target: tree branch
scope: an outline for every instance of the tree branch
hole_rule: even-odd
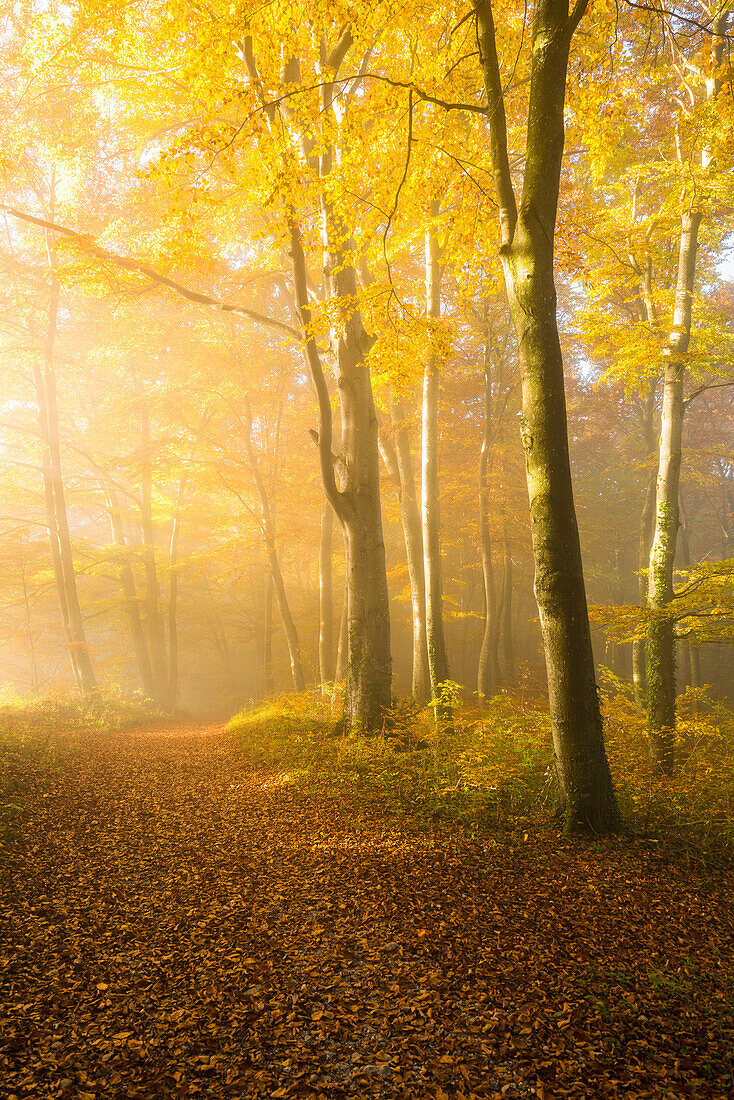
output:
[[[55,233],[70,240],[88,254],[99,260],[131,272],[142,275],[167,288],[189,301],[248,319],[256,323],[276,330],[299,342],[302,338],[296,329],[287,324],[245,307],[223,301],[198,291],[193,290],[162,274],[140,261],[113,253],[95,244],[92,237],[56,223],[15,209],[4,204],[0,204],[0,210],[22,221]]]
[[[517,220],[517,204],[512,182],[508,151],[507,128],[503,90],[499,65],[491,0],[479,0],[476,7],[477,37],[480,53],[480,59],[488,101],[485,113],[490,121],[490,149],[499,209],[501,244],[503,248],[512,244]]]

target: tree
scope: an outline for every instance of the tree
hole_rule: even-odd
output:
[[[604,745],[569,461],[562,357],[557,325],[553,248],[564,138],[563,112],[570,41],[586,9],[585,0],[579,0],[569,16],[566,0],[540,0],[534,5],[525,166],[521,202],[518,210],[510,167],[502,76],[497,52],[493,11],[488,0],[477,5],[477,34],[487,99],[491,152],[499,211],[500,253],[517,339],[522,381],[523,443],[525,450],[533,548],[536,569],[535,588],[545,649],[555,756],[562,810],[568,830],[587,829],[603,832],[618,825],[619,815]]]

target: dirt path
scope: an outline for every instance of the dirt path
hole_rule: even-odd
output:
[[[659,863],[635,847],[572,845],[546,834],[516,843],[459,846],[446,837],[404,836],[377,816],[372,822],[252,769],[217,728],[130,734],[87,744],[66,776],[41,796],[0,882],[0,1096],[22,1098],[371,1096],[394,1097],[731,1097],[734,1050],[731,881],[714,882]]]

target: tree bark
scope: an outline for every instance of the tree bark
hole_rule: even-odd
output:
[[[640,518],[638,544],[638,594],[641,606],[645,606],[647,601],[648,571],[654,528],[655,504],[657,470],[654,466],[648,474],[643,507]],[[641,638],[633,640],[633,681],[636,706],[642,709],[646,706],[647,684],[645,649],[645,640]],[[647,456],[652,455],[656,448],[654,417],[658,379],[656,378],[649,385],[643,409],[643,434]],[[648,311],[648,320],[652,316]]]
[[[698,237],[703,215],[694,189],[681,216],[676,288],[672,327],[663,352],[663,395],[655,508],[655,524],[650,556],[647,605],[650,616],[647,643],[648,682],[648,720],[650,755],[652,764],[667,774],[672,772],[675,762],[676,685],[674,621],[669,607],[673,596],[673,574],[679,518],[679,493],[684,411],[683,386],[686,358],[690,339]],[[730,12],[721,7],[711,22],[710,65],[708,72],[702,67],[699,74],[704,80],[706,102],[713,103],[720,90],[719,70]],[[705,171],[711,164],[711,148],[704,142],[701,151],[701,166]],[[688,170],[679,153],[680,167],[685,179]]]
[[[349,622],[348,599],[348,580],[345,576],[342,610],[340,621],[340,627],[335,674],[335,680],[340,683],[344,681],[346,677],[346,673],[348,654],[348,628]]]
[[[332,342],[336,350],[335,370],[341,407],[343,451],[342,465],[344,488],[336,488],[332,442],[331,408],[320,356],[311,331],[306,268],[299,228],[293,219],[290,224],[296,305],[304,334],[306,359],[317,394],[319,410],[319,456],[324,490],[341,523],[345,537],[348,596],[348,650],[344,709],[346,721],[369,731],[379,729],[391,704],[391,672],[389,604],[379,487],[378,425],[365,350],[369,342],[356,306],[356,276],[343,247],[334,245],[335,251],[329,252],[329,242],[342,240],[333,221],[333,213],[325,201],[326,267],[332,299],[343,304],[341,323],[332,331]]]
[[[412,651],[412,697],[420,704],[426,703],[430,698],[430,680],[426,634],[426,608],[421,517],[416,495],[415,482],[410,443],[405,425],[405,415],[401,400],[391,388],[389,394],[390,415],[393,435],[390,439],[384,432],[380,439],[380,449],[387,472],[395,488],[400,508],[411,591]]]
[[[160,605],[161,597],[155,554],[155,541],[152,511],[152,454],[149,405],[147,397],[141,394],[140,404],[141,458],[141,520],[143,547],[142,552],[146,582],[145,591],[145,624],[147,632],[154,687],[152,696],[158,704],[165,708],[168,701],[168,676],[166,660],[165,629]]]
[[[265,600],[264,631],[263,644],[263,667],[264,691],[266,696],[272,695],[275,689],[273,677],[272,659],[273,615],[274,585],[272,572],[268,570]]]
[[[684,410],[683,397],[683,379],[690,334],[696,256],[701,213],[689,210],[682,214],[673,327],[664,350],[663,396],[655,505],[654,530],[649,562],[647,606],[651,617],[647,637],[648,713],[650,755],[652,764],[667,774],[672,772],[675,759],[676,692],[674,619],[670,611],[670,603],[673,597],[673,575],[679,517],[679,498]]]
[[[293,206],[286,207],[293,275],[295,304],[302,335],[305,360],[317,397],[319,421],[318,446],[323,489],[342,526],[345,537],[349,627],[344,712],[346,722],[369,731],[380,729],[391,704],[391,669],[389,601],[380,501],[378,427],[366,354],[371,343],[359,312],[352,236],[333,197],[330,176],[335,152],[331,142],[335,82],[341,65],[354,41],[348,24],[342,28],[334,48],[324,57],[324,70],[333,76],[320,85],[323,140],[316,155],[315,142],[299,133],[303,151],[319,175],[324,279],[331,302],[331,345],[335,353],[335,372],[342,416],[342,485],[337,488],[332,450],[332,412],[322,361],[312,325],[307,270],[300,229]],[[252,85],[260,96],[268,126],[277,133],[278,148],[282,150],[282,121],[288,106],[276,119],[276,108],[265,100],[253,50],[251,37],[243,41],[243,55]],[[289,82],[298,84],[300,64],[292,56],[287,62]],[[287,161],[293,154],[290,149],[283,154]]]
[[[168,710],[174,711],[177,703],[178,689],[178,632],[177,611],[179,574],[178,551],[181,523],[181,509],[188,476],[185,472],[180,479],[173,520],[169,550],[169,594],[168,617],[169,657]]]
[[[538,0],[533,12],[532,57],[525,168],[521,205],[517,208],[509,162],[502,79],[498,62],[491,2],[479,0],[476,10],[480,56],[487,93],[491,151],[499,210],[502,264],[517,339],[522,383],[522,437],[525,454],[535,572],[535,588],[545,652],[553,739],[561,809],[569,832],[581,829],[602,832],[618,827],[619,814],[604,745],[569,461],[563,365],[557,322],[553,251],[564,135],[563,119],[567,63],[571,38],[586,4],[581,0],[569,16],[567,0]]]
[[[515,667],[513,637],[513,624],[512,620],[513,610],[513,566],[510,541],[506,529],[503,532],[503,607],[502,630],[504,672],[504,681],[507,687],[515,687]]]
[[[334,679],[333,626],[332,544],[333,526],[333,510],[330,503],[324,499],[321,509],[321,531],[319,555],[319,664],[322,692],[327,692]]]
[[[33,367],[39,404],[39,423],[43,444],[42,468],[47,519],[52,561],[60,605],[62,621],[67,639],[72,667],[80,693],[84,696],[94,695],[97,690],[96,678],[91,662],[78,595],[62,470],[58,418],[55,360],[55,352],[60,286],[54,267],[55,255],[50,247],[51,267],[51,283],[47,332],[44,344],[44,368]]]
[[[290,611],[276,547],[275,526],[269,501],[252,441],[252,417],[249,399],[245,395],[244,443],[248,461],[255,485],[259,503],[264,538],[276,600],[288,648],[294,689],[297,693],[305,690],[305,681],[302,667],[299,642],[296,628]]]
[[[440,318],[440,294],[441,276],[440,253],[435,223],[440,209],[435,201],[431,205],[430,217],[425,237],[426,292],[426,315],[429,327],[429,348],[424,371],[422,415],[422,486],[421,509],[424,561],[428,663],[432,695],[438,701],[441,685],[449,679],[449,669],[445,641],[442,595],[442,578],[440,548],[440,510],[438,468],[438,397],[441,360],[439,337],[435,324]],[[434,708],[437,723],[451,722],[451,708],[445,705]]]
[[[484,594],[484,622],[477,677],[477,693],[480,700],[489,698],[498,688],[500,681],[500,673],[498,657],[498,608],[492,556],[492,549],[489,522],[489,479],[490,455],[494,432],[492,419],[493,390],[491,358],[491,333],[485,317],[484,376],[485,387],[484,432],[479,459],[479,491],[480,547]]]
[[[123,604],[129,625],[133,647],[144,693],[150,699],[155,698],[155,687],[147,642],[140,613],[140,608],[133,571],[129,560],[118,497],[114,484],[107,478],[102,477],[102,486],[107,502],[113,542],[119,551],[120,570],[119,578],[123,596]]]
[[[19,564],[23,602],[32,678],[32,693],[37,693],[40,685],[33,629],[32,630],[31,611],[28,578],[26,568],[26,562],[23,551],[23,534],[21,533],[19,552]]]

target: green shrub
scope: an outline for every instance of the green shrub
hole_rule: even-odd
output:
[[[348,793],[353,800],[413,816],[458,821],[471,828],[484,826],[516,828],[548,818],[556,806],[550,721],[545,700],[522,700],[503,694],[490,699],[483,711],[456,708],[453,726],[437,730],[431,710],[399,703],[378,736],[345,733],[335,721],[329,698],[307,693],[283,698],[235,716],[228,727],[250,760],[287,773],[290,780]],[[602,701],[607,749],[625,822],[634,836],[641,834],[661,846],[668,843],[691,859],[707,862],[731,857],[734,852],[734,710],[691,691],[680,698],[676,772],[671,778],[654,773],[648,761],[645,717],[635,707],[627,684],[603,672]]]
[[[482,716],[457,716],[452,728],[437,730],[430,710],[398,704],[379,734],[344,733],[335,719],[328,696],[306,694],[285,697],[236,715],[226,727],[254,763],[288,772],[290,779],[348,792],[355,801],[378,802],[382,809],[478,824],[484,821],[506,824],[519,815],[534,813],[548,796],[548,770],[551,759],[548,717],[535,705],[520,713],[513,700],[498,696]]]

